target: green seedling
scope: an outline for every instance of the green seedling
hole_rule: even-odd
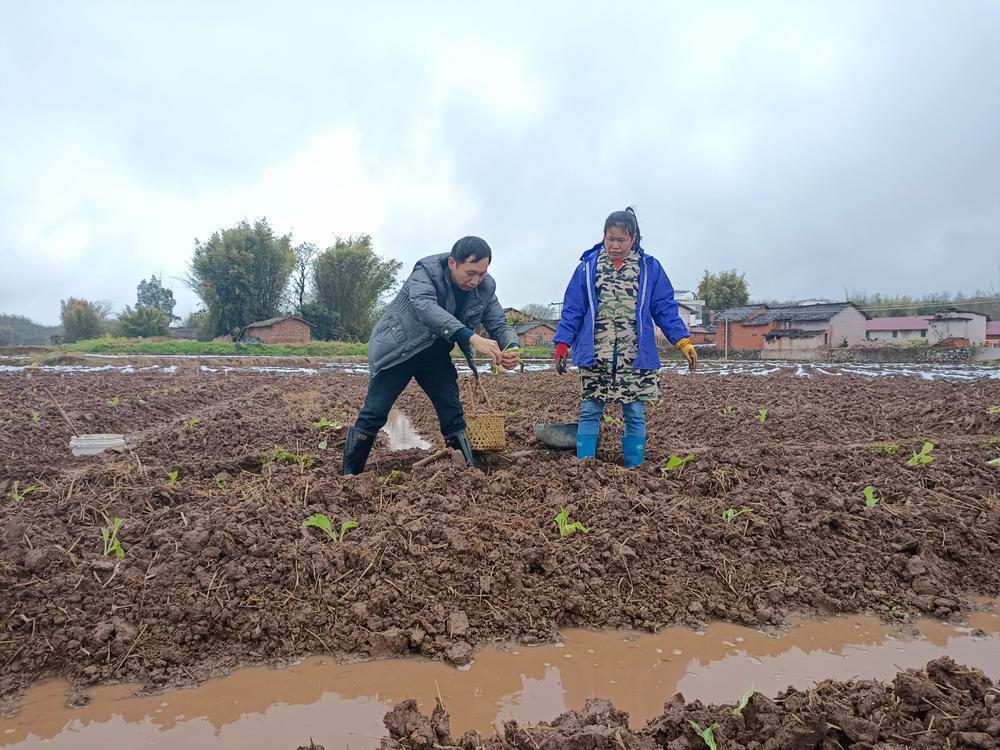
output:
[[[123,520],[119,518],[115,518],[112,526],[102,528],[101,533],[104,545],[103,552],[104,556],[108,556],[113,553],[119,560],[124,559],[125,555],[117,535],[123,524]]]
[[[721,515],[723,519],[727,524],[742,514],[750,512],[750,508],[743,507],[738,511],[733,508],[728,508],[723,511]]]
[[[1000,457],[999,457],[986,461],[987,465],[994,466],[1000,466]]]
[[[331,420],[325,417],[323,417],[312,423],[312,426],[317,429],[331,428],[338,431],[343,429],[345,425],[338,421]]]
[[[179,473],[178,469],[167,473],[168,478],[164,486],[172,486],[176,484],[178,480]]]
[[[992,416],[1000,416],[1000,406],[991,406],[986,408],[986,414]]]
[[[912,466],[917,466],[931,463],[934,459],[931,453],[935,447],[933,443],[929,442],[924,442],[920,452],[914,451],[912,457],[907,461],[907,465]]]
[[[309,454],[295,454],[280,448],[277,448],[261,457],[264,464],[272,462],[286,464],[297,464],[302,469],[308,469],[313,467],[317,460],[317,456]]]
[[[694,731],[703,741],[710,750],[718,750],[714,737],[714,730],[720,728],[720,724],[714,722],[703,730],[697,722],[689,719],[689,723]]]
[[[555,518],[555,521],[559,529],[561,536],[566,536],[574,533],[578,531],[584,534],[589,533],[590,529],[586,527],[578,521],[569,522],[569,513],[566,508],[562,508]]]
[[[764,424],[767,418],[768,414],[767,409],[763,408],[758,411],[756,417],[757,421],[762,425]]]
[[[742,712],[747,706],[750,700],[755,693],[755,689],[750,688],[742,695],[738,703],[731,713],[735,717],[742,716]]]
[[[728,414],[732,413],[735,409],[736,408],[730,405],[725,405],[720,413],[724,414]]]
[[[200,418],[195,417],[187,420],[183,423],[185,428],[190,431],[194,429],[200,422]]]
[[[510,344],[501,351],[505,353],[514,350],[517,355],[517,363],[521,372],[523,372],[524,365],[519,346],[515,344]],[[491,364],[491,371],[495,374],[499,373],[500,367],[495,364]]]
[[[328,446],[328,441],[329,440],[325,439],[318,444],[318,449],[321,450],[326,450]]]
[[[897,455],[900,449],[900,445],[893,443],[875,443],[870,446],[869,449],[872,454],[876,454],[883,453],[891,455]]]
[[[347,531],[348,531],[359,526],[359,522],[351,520],[353,521],[345,521],[341,523],[338,541],[342,543],[343,538]]]
[[[351,520],[342,522],[339,530],[339,534],[333,531],[332,523],[327,515],[323,514],[314,514],[307,519],[303,525],[307,527],[314,527],[319,529],[325,533],[335,542],[342,542],[343,538],[347,531],[359,526],[359,522]]]
[[[37,411],[33,411],[31,414],[31,418],[34,423],[40,423],[41,419],[41,414]]]
[[[19,481],[15,480],[12,485],[12,489],[7,493],[7,497],[18,502],[22,501],[36,489],[36,485],[32,484],[21,488]]]
[[[223,490],[225,489],[225,484],[226,482],[225,477],[217,476],[215,479],[215,483],[218,489]]]
[[[661,472],[665,473],[679,469],[689,462],[695,460],[695,456],[693,454],[689,454],[683,457],[675,456],[671,456],[665,466],[661,468]]]
[[[875,494],[875,490],[873,486],[870,485],[865,487],[863,492],[865,501],[866,507],[870,509],[876,507],[879,502],[879,498]]]
[[[329,536],[333,541],[337,541],[337,535],[333,532],[330,519],[324,514],[313,514],[302,524],[306,527],[311,527],[318,528]]]
[[[378,477],[377,481],[381,484],[387,485],[393,482],[401,476],[401,472],[397,469],[393,469],[386,475]]]
[[[117,396],[113,396],[108,402],[108,404],[112,406],[116,406],[120,404],[122,400]]]

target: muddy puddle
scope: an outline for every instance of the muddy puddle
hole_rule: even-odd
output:
[[[339,665],[327,658],[311,658],[285,669],[250,668],[200,686],[153,696],[132,697],[129,686],[108,686],[91,690],[86,707],[67,708],[67,684],[57,680],[31,688],[12,717],[0,718],[0,747],[22,750],[39,747],[84,750],[111,747],[291,749],[312,739],[328,748],[375,748],[385,733],[381,719],[397,700],[415,696],[427,713],[440,693],[451,715],[453,734],[472,727],[488,734],[508,718],[526,722],[550,720],[563,710],[580,708],[588,696],[605,696],[630,713],[633,729],[660,712],[666,699],[678,690],[689,700],[734,701],[749,687],[770,696],[790,685],[804,688],[821,679],[884,678],[947,653],[960,663],[977,666],[993,678],[1000,678],[1000,616],[994,611],[971,614],[962,628],[932,620],[917,623],[916,632],[905,633],[871,617],[847,617],[824,621],[795,619],[788,630],[773,634],[719,622],[698,633],[680,628],[668,628],[655,635],[571,630],[564,632],[564,644],[531,648],[517,646],[491,647],[478,652],[470,668],[462,672],[441,663],[409,659]]]

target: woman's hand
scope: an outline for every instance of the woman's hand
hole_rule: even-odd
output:
[[[568,368],[568,346],[564,343],[558,343],[555,348],[554,357],[555,367],[558,374],[565,374]]]
[[[695,371],[697,363],[697,353],[694,347],[688,338],[682,338],[675,344],[675,348],[679,350],[687,360],[689,368],[689,371]]]

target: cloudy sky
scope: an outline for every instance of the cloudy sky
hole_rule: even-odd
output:
[[[133,305],[138,280],[160,272],[174,290],[182,316],[199,304],[182,280],[195,240],[242,219],[266,216],[277,230],[323,246],[338,234],[371,233],[381,254],[411,262],[449,247],[462,234],[480,234],[493,245],[500,300],[506,305],[558,300],[580,251],[599,240],[605,215],[628,204],[637,206],[646,246],[662,260],[677,288],[694,287],[705,269],[746,271],[753,298],[843,297],[845,289],[913,293],[1000,288],[1000,3],[986,0],[951,2],[801,2],[491,3],[292,2],[0,2],[0,310],[55,324],[61,299],[71,295]]]

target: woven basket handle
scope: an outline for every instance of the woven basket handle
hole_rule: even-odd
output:
[[[476,407],[477,395],[481,395],[486,405],[490,411],[495,411],[484,386],[481,378],[468,376],[465,379],[465,385],[469,394],[469,409],[470,415],[475,416],[476,412]]]

